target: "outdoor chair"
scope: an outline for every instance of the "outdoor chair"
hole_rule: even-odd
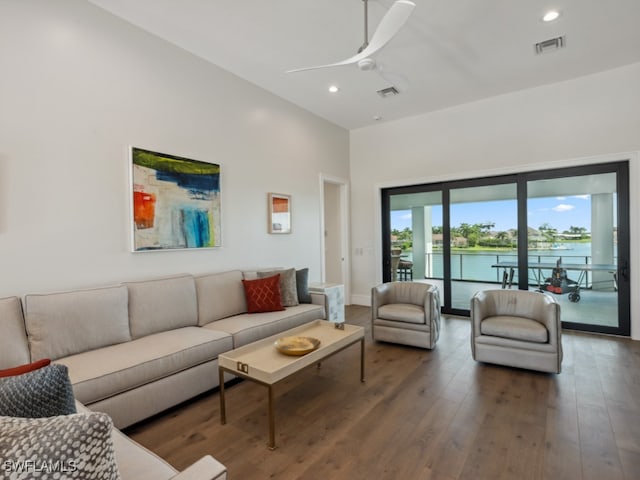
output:
[[[374,340],[394,343],[430,349],[434,348],[439,336],[440,328],[440,299],[437,287],[426,283],[410,282],[391,282],[382,284],[372,288],[372,335]]]
[[[471,300],[471,345],[473,360],[545,372],[560,373],[562,360],[560,305],[553,297],[545,293],[517,290],[487,290],[476,293]]]

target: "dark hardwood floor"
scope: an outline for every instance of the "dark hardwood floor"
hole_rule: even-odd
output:
[[[320,369],[310,368],[279,384],[276,390],[276,451],[267,449],[267,388],[248,381],[238,382],[227,389],[227,425],[220,425],[219,394],[216,390],[126,430],[130,436],[180,469],[209,453],[228,467],[229,479],[444,479],[554,479],[640,479],[640,343],[625,339],[564,331],[563,337],[564,357],[562,374],[554,375],[477,363],[471,359],[468,319],[444,317],[440,339],[434,351],[372,342],[369,327],[369,307],[348,306],[346,322],[366,326],[366,384],[359,380],[359,347],[355,345],[326,360]]]

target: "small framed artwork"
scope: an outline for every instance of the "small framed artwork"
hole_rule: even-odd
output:
[[[282,194],[272,193],[268,193],[269,217],[269,234],[287,234],[291,233],[291,196]]]

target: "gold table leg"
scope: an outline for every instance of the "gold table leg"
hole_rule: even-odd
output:
[[[226,409],[225,394],[224,379],[224,375],[223,370],[219,368],[219,378],[220,400],[220,416],[221,416],[220,420],[222,425],[226,424]]]
[[[275,441],[275,429],[274,406],[274,401],[273,386],[268,384],[268,412],[269,434],[269,441],[268,446],[270,450],[274,450],[276,448]]]
[[[361,350],[361,382],[364,383],[365,381],[365,346],[364,337],[360,340]]]

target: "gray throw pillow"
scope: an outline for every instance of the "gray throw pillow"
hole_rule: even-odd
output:
[[[15,480],[30,480],[34,478],[117,480],[121,478],[117,468],[111,434],[113,425],[109,416],[102,413],[92,413],[40,418],[30,418],[0,417],[0,459],[2,459],[0,474]]]
[[[286,307],[291,306],[295,306],[299,304],[297,293],[296,274],[295,268],[285,270],[263,271],[258,271],[258,278],[263,278],[273,276],[279,274],[280,278],[281,304]]]
[[[11,377],[0,378],[0,416],[39,418],[76,413],[73,391],[66,366],[58,364],[53,364],[34,371]]]
[[[296,281],[298,300],[301,303],[312,303],[312,299],[309,290],[308,282],[308,278],[309,268],[304,268],[296,271]]]

